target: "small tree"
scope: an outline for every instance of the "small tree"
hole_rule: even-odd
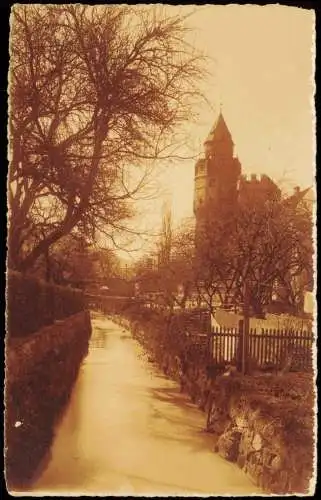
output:
[[[197,234],[196,243],[196,254],[194,264],[194,280],[199,302],[205,304],[210,314],[214,314],[218,303],[221,306],[228,305],[233,302],[234,291],[238,274],[233,267],[233,263],[236,249],[233,243],[233,234],[235,230],[235,222],[234,218],[229,218],[223,213],[218,212],[215,218],[204,220]]]
[[[193,282],[194,248],[195,239],[194,234],[194,229],[185,223],[180,229],[165,233],[163,228],[163,232],[161,237],[161,241],[166,241],[167,253],[168,257],[165,263],[160,258],[160,264],[158,270],[158,282],[161,291],[169,308],[173,309],[175,305],[183,309],[185,308],[187,299],[191,296]],[[164,246],[161,245],[161,251]]]
[[[158,266],[165,266],[169,264],[171,256],[172,246],[173,233],[172,224],[172,215],[170,206],[166,202],[163,207],[163,211],[162,226],[158,247]]]
[[[121,273],[121,268],[119,259],[115,253],[112,249],[98,248],[97,249],[93,248],[94,271],[96,276],[103,280],[110,277],[120,277]]]

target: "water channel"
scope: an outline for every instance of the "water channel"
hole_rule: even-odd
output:
[[[165,377],[148,359],[142,348],[131,336],[130,332],[95,312],[92,316],[93,332],[88,355],[83,363],[68,407],[58,426],[48,462],[29,493],[34,496],[103,495],[121,496],[128,495],[179,495],[183,496],[206,495],[222,495],[241,496],[261,493],[247,476],[235,465],[224,460],[214,452],[211,436],[204,432],[205,415],[189,401],[188,396],[181,394],[177,383]]]

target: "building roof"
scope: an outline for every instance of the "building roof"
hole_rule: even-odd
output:
[[[224,118],[221,111],[211,130],[208,136],[205,141],[205,143],[209,142],[213,142],[230,141],[233,145],[232,137],[224,119]]]
[[[303,190],[299,190],[299,189],[292,195],[288,198],[287,199],[288,202],[293,203],[293,205],[297,205],[301,202],[305,200],[309,200],[314,201],[315,199],[315,194],[312,186],[309,187]]]

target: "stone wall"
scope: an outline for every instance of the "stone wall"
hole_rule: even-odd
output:
[[[50,447],[57,420],[65,407],[78,374],[79,367],[88,350],[88,344],[91,333],[91,326],[89,312],[84,311],[44,328],[24,339],[17,339],[6,346],[5,401],[5,471],[8,490],[14,490],[24,486],[33,477],[38,466]]]
[[[312,376],[305,374],[290,373],[282,376],[262,375],[247,377],[219,377],[211,394],[212,399],[208,419],[208,430],[212,432],[216,451],[224,458],[236,463],[254,479],[256,483],[266,491],[277,494],[299,493],[303,494],[308,492],[313,469],[314,441],[313,429],[314,423],[314,393]]]

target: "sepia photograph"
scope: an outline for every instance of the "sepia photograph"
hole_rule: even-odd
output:
[[[316,217],[315,10],[286,5],[52,4],[14,4],[10,11],[7,131],[8,135],[6,309],[4,419],[4,469],[7,492],[12,496],[209,497],[315,495],[317,467],[317,392]]]

